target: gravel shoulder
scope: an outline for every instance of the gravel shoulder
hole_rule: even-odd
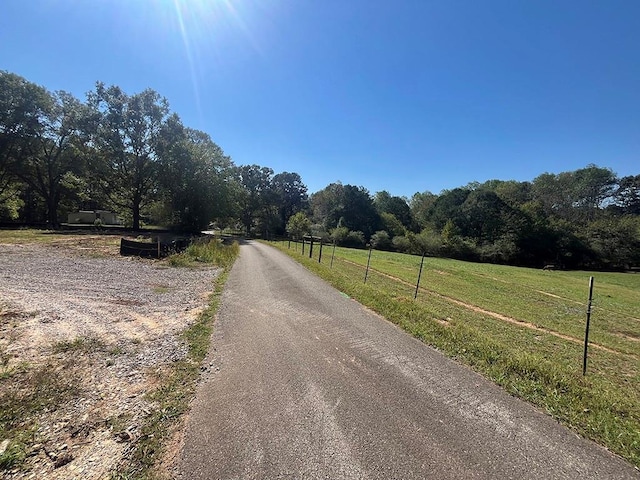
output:
[[[179,334],[192,323],[207,304],[213,281],[220,272],[217,268],[170,268],[164,262],[120,257],[115,246],[96,248],[85,240],[80,243],[70,241],[51,244],[0,244],[0,375],[0,397],[20,395],[31,372],[39,370],[74,387],[72,397],[61,405],[40,411],[33,424],[37,425],[22,468],[1,472],[7,478],[94,479],[107,477],[135,445],[141,422],[155,407],[145,399],[145,393],[154,388],[159,370],[186,356],[186,348]],[[12,439],[0,438],[0,449],[7,448]]]

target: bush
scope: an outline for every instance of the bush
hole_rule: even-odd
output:
[[[402,253],[410,253],[411,249],[411,243],[410,239],[406,236],[397,236],[393,238],[392,243],[396,250]]]
[[[350,231],[344,241],[344,246],[352,248],[363,248],[366,244],[364,233],[360,231]]]
[[[382,230],[373,234],[371,238],[371,244],[373,248],[380,250],[391,250],[392,246],[392,242],[389,235],[386,231]]]

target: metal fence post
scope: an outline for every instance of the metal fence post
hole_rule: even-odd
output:
[[[336,243],[334,239],[333,246],[333,250],[330,264],[330,268],[332,268],[335,255],[336,245]]]
[[[367,265],[365,273],[364,282],[366,285],[370,263],[371,256],[372,250],[372,246],[370,246],[369,251]]]
[[[416,287],[414,295],[414,300],[417,298],[421,277],[425,255],[424,253],[422,256],[419,272]]]
[[[587,365],[588,345],[588,341],[590,321],[592,301],[593,289],[594,277],[591,275],[589,283],[589,295],[587,309],[587,316],[586,325],[584,346],[583,361],[583,376],[586,376]]]

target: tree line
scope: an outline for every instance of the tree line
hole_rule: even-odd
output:
[[[276,174],[269,168],[256,165],[236,166],[207,133],[185,126],[177,114],[170,111],[168,101],[151,89],[130,96],[117,86],[107,86],[100,82],[81,100],[64,91],[52,92],[13,73],[0,70],[0,222],[43,223],[55,229],[68,213],[80,210],[109,210],[118,213],[128,226],[139,230],[145,223],[193,231],[205,229],[213,222],[222,227],[242,227],[248,233],[283,233],[288,217],[307,206],[307,190],[298,173],[285,172]]]
[[[369,246],[379,249],[478,261],[536,267],[554,265],[560,268],[626,269],[640,265],[640,175],[619,178],[610,169],[588,164],[584,169],[556,174],[544,173],[530,182],[492,180],[443,191],[437,195],[429,192],[417,193],[407,200],[382,191],[372,196],[365,188],[335,183],[311,195],[308,220],[301,214],[290,220],[289,231],[298,235],[305,229],[340,245],[359,247]]]
[[[311,234],[343,246],[365,247],[470,260],[540,267],[550,263],[562,268],[620,269],[640,265],[640,175],[619,177],[611,169],[590,165],[576,171],[542,174],[530,182],[491,180],[440,192],[417,193],[408,199],[382,191],[372,195],[365,187],[333,183],[310,196],[298,173],[276,172],[258,164],[237,166],[205,132],[186,127],[164,98],[151,89],[129,95],[120,88],[98,82],[82,101],[65,91],[52,92],[13,73],[0,71],[0,223],[44,223],[55,229],[70,211],[103,209],[114,211],[134,230],[148,223],[195,232],[211,226],[239,229],[250,235],[268,236],[288,234],[295,237]]]

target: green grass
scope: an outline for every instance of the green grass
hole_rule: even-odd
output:
[[[187,358],[173,363],[158,371],[158,387],[147,395],[147,399],[157,406],[146,419],[142,427],[141,437],[131,455],[112,475],[113,480],[123,480],[127,479],[146,480],[161,478],[162,474],[158,465],[164,452],[164,448],[183,415],[188,409],[190,401],[194,395],[201,364],[207,354],[216,313],[218,309],[222,291],[230,269],[239,251],[238,243],[228,246],[215,241],[206,244],[190,247],[184,254],[172,256],[180,258],[172,263],[170,256],[169,263],[175,266],[191,266],[205,261],[223,267],[225,271],[214,281],[214,291],[210,298],[208,307],[201,313],[196,322],[184,331],[181,336],[188,348]]]
[[[25,365],[11,370],[9,375],[0,376],[0,439],[10,439],[7,450],[0,457],[0,472],[4,470],[20,469],[23,462],[30,453],[31,447],[36,442],[37,416],[44,411],[53,411],[59,406],[70,401],[78,395],[80,388],[77,378],[74,374],[74,365],[71,360],[62,365],[54,364],[48,364],[37,367],[32,367]]]
[[[53,231],[33,229],[15,229],[13,230],[0,230],[0,243],[48,243],[65,238],[65,235],[57,234]]]
[[[599,442],[640,467],[640,275],[611,273],[546,271],[426,257],[417,300],[413,299],[421,258],[415,256],[377,251],[372,251],[371,266],[366,285],[364,279],[368,251],[337,248],[331,269],[332,246],[323,248],[322,264],[318,263],[318,245],[314,246],[314,259],[308,259],[308,245],[303,258],[300,246],[296,249],[286,242],[275,245],[345,293],[376,311],[426,343],[471,366],[505,388],[508,392],[531,402],[583,435]],[[589,278],[595,276],[594,296],[590,335],[591,344],[587,376],[582,376],[582,353]]]
[[[67,353],[71,352],[90,353],[97,350],[101,350],[105,348],[105,344],[97,338],[93,337],[85,337],[79,336],[72,340],[66,341],[61,341],[54,343],[52,349],[53,353]]]

